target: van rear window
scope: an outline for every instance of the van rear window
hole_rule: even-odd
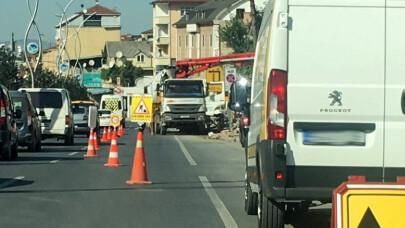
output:
[[[61,108],[63,103],[62,100],[62,94],[58,92],[28,92],[30,93],[32,102],[35,108]]]

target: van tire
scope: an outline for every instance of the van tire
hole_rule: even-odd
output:
[[[71,135],[66,135],[64,140],[64,144],[67,145],[73,145],[74,143],[74,134],[69,134]]]
[[[278,203],[270,199],[269,199],[261,193],[258,194],[260,194],[259,198],[260,202],[259,201],[260,209],[258,219],[258,227],[261,228],[284,228],[284,214],[285,210],[284,208],[284,204],[280,203]]]
[[[36,151],[37,139],[35,135],[35,132],[32,132],[31,135],[32,139],[30,144],[28,146],[28,151],[33,152],[35,152]]]
[[[245,212],[249,215],[257,215],[258,199],[258,194],[252,192],[249,181],[248,180],[246,176],[245,185]]]
[[[35,152],[40,152],[41,150],[42,145],[41,140],[39,140],[36,145],[35,148]]]

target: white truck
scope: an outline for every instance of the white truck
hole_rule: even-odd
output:
[[[163,94],[161,98],[159,110],[159,118],[155,118],[155,133],[159,128],[162,135],[166,134],[168,128],[177,128],[181,130],[189,130],[198,131],[198,133],[202,133],[206,131],[206,118],[205,91],[204,80],[200,79],[166,79],[162,85]]]

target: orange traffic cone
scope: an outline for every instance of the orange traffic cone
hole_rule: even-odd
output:
[[[124,133],[124,130],[122,126],[122,123],[118,129],[118,133],[121,137]]]
[[[111,140],[111,128],[109,125],[107,135],[107,140]]]
[[[127,184],[152,184],[152,182],[147,180],[147,173],[146,164],[143,145],[143,134],[142,130],[139,130],[137,136],[137,140],[134,157],[133,166],[130,180],[126,181]]]
[[[109,155],[108,162],[103,166],[120,166],[121,164],[119,163],[118,154],[117,143],[116,138],[116,134],[114,134],[112,139],[111,142]]]
[[[105,142],[108,141],[107,136],[106,126],[105,128],[104,126],[103,133],[102,137],[101,142]]]
[[[112,135],[112,139],[113,138],[115,137],[116,140],[117,136],[117,133],[115,125],[113,128],[114,128]]]
[[[94,147],[93,131],[91,129],[90,131],[88,143],[87,153],[83,156],[86,157],[93,157],[97,156]]]
[[[94,142],[93,145],[94,143],[94,148],[96,151],[99,150],[98,144],[97,133],[96,131],[93,131],[93,138]]]

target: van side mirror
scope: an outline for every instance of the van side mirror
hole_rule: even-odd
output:
[[[242,112],[249,103],[248,100],[248,94],[249,88],[246,84],[242,84],[238,81],[231,84],[230,90],[229,93],[229,97],[228,108],[233,111],[238,112]]]
[[[39,114],[39,116],[45,116],[45,112],[44,111],[40,111]]]
[[[17,109],[13,114],[13,118],[20,119],[22,117],[22,113],[21,109]]]

